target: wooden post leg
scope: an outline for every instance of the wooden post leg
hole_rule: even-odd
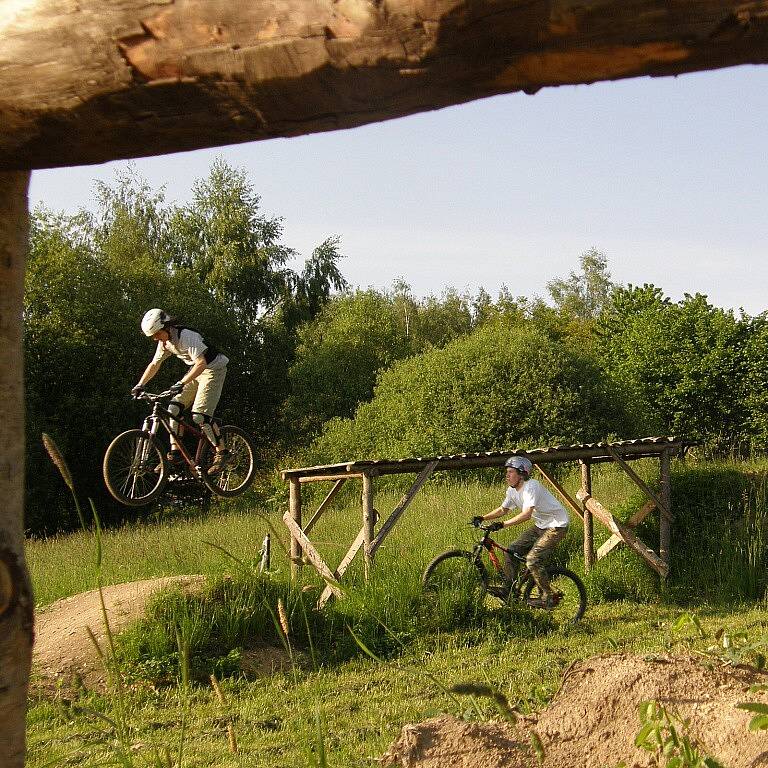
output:
[[[589,572],[594,565],[595,559],[593,522],[592,513],[584,504],[583,512],[584,542],[583,540],[584,562],[585,572]],[[587,495],[591,496],[592,490],[590,463],[582,460],[581,467],[582,491]]]
[[[371,546],[374,539],[375,511],[373,505],[373,479],[370,474],[364,473],[362,479],[362,499],[363,519],[365,579],[368,581],[372,567],[373,555],[371,550]]]
[[[302,524],[302,515],[301,486],[298,478],[291,478],[290,482],[289,511],[290,517],[300,529]],[[292,533],[290,552],[291,564],[291,579],[297,578],[301,565],[302,549],[298,540]]]
[[[661,500],[670,514],[672,514],[671,497],[670,456],[669,451],[664,451],[660,457],[660,482]],[[671,565],[671,521],[664,515],[660,513],[660,528],[659,553],[662,560],[669,566]]]

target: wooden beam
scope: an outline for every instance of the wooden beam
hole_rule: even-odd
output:
[[[661,496],[670,513],[666,518],[660,519],[660,538],[659,543],[660,555],[666,564],[671,565],[671,526],[672,522],[671,507],[671,487],[670,456],[668,452],[662,454],[660,461],[660,478]]]
[[[85,0],[65,2],[49,0],[5,1],[0,29],[0,171],[85,164],[347,128],[510,92],[534,93],[544,87],[637,77],[671,75],[730,66],[768,62],[768,3],[764,0],[702,0],[670,3],[657,0],[476,0],[471,3],[348,0],[343,4],[305,0],[265,0],[239,3],[226,0]]]
[[[364,542],[365,534],[364,528],[361,528],[357,536],[333,574],[338,582],[346,571]],[[318,600],[318,607],[322,608],[334,593],[329,583],[326,585]]]
[[[664,579],[667,575],[669,570],[667,564],[650,548],[635,535],[629,527],[617,521],[611,513],[598,501],[579,490],[577,496],[594,515],[599,520],[615,534],[619,536],[631,549],[637,553]]]
[[[376,514],[373,504],[373,479],[368,473],[364,473],[362,480],[362,491],[361,495],[363,519],[364,547],[364,552],[365,580],[368,581],[372,569],[373,559],[371,548],[372,543],[374,539],[374,529],[376,518]]]
[[[376,552],[390,531],[394,526],[410,503],[432,474],[438,462],[435,460],[422,470],[409,490],[402,498],[391,514],[383,524],[374,540],[371,543],[371,557],[375,556]]]
[[[628,464],[623,458],[616,453],[613,449],[609,448],[609,451],[614,459],[624,471],[646,495],[649,499],[653,501],[663,516],[670,520],[671,514],[667,506],[659,497],[639,476]]]
[[[346,481],[346,478],[341,478],[336,481],[334,485],[309,521],[303,528],[304,533],[308,535],[322,514],[329,505]]]
[[[323,475],[301,476],[298,478],[301,483],[317,482],[324,481],[333,481],[358,478],[362,478],[362,473],[336,473]]]
[[[559,483],[538,464],[534,464],[534,465],[542,475],[555,489],[571,509],[576,513],[579,518],[583,519],[582,511],[576,503]]]
[[[344,595],[334,583],[335,579],[332,573],[317,551],[296,522],[291,517],[290,512],[286,512],[283,517],[283,520],[289,529],[294,540],[299,543],[303,552],[326,582],[326,584],[331,590],[335,596],[340,598]]]
[[[301,531],[302,519],[302,510],[301,489],[300,484],[297,478],[291,478],[289,482],[289,509],[288,514],[294,525]],[[296,578],[301,566],[301,547],[298,538],[292,535],[290,547],[291,578]],[[292,530],[291,525],[288,530]]]
[[[585,506],[583,516],[584,523],[583,540],[583,549],[585,568],[585,572],[589,572],[594,565],[595,560],[594,537],[594,530],[592,514]],[[591,467],[588,461],[580,461],[581,473],[581,489],[586,495],[591,496],[592,491]]]
[[[626,524],[630,528],[634,530],[656,507],[655,502],[651,500],[647,500],[638,511],[633,514]],[[611,552],[614,548],[623,543],[622,539],[614,533],[597,551],[597,559],[601,559]]]

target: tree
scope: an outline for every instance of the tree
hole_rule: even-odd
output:
[[[607,265],[607,256],[595,248],[591,248],[580,256],[581,273],[571,272],[567,279],[556,279],[547,283],[547,288],[557,308],[562,314],[584,321],[595,320],[601,313],[616,286],[611,280]]]

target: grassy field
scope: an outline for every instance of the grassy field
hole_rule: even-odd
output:
[[[506,608],[478,616],[476,622],[435,625],[419,605],[419,575],[428,561],[442,549],[471,544],[473,532],[466,524],[471,515],[495,508],[503,496],[503,486],[469,483],[425,488],[379,552],[371,584],[365,586],[358,565],[344,578],[350,595],[321,616],[311,611],[311,599],[321,584],[306,567],[299,584],[289,585],[284,547],[288,542],[276,515],[268,516],[246,499],[224,506],[203,518],[176,516],[104,532],[102,580],[106,584],[170,574],[204,573],[219,587],[212,592],[225,604],[228,584],[233,598],[227,610],[210,613],[211,599],[197,619],[212,625],[255,610],[235,587],[248,582],[243,573],[253,566],[264,534],[273,527],[274,562],[267,589],[256,597],[269,605],[269,615],[261,618],[259,642],[280,645],[280,632],[272,620],[279,599],[287,607],[289,647],[294,663],[278,674],[253,679],[222,674],[220,698],[197,668],[180,663],[201,640],[179,619],[173,636],[166,618],[182,615],[173,596],[157,603],[154,620],[122,640],[121,651],[128,684],[120,694],[67,693],[32,700],[29,715],[29,765],[222,766],[372,766],[404,725],[445,711],[469,718],[490,718],[496,711],[488,701],[460,698],[446,691],[453,684],[470,681],[493,685],[523,712],[543,707],[558,688],[563,671],[574,661],[598,653],[622,651],[649,653],[711,648],[717,631],[725,628],[734,652],[749,660],[755,643],[765,635],[766,615],[762,605],[729,599],[676,605],[670,592],[662,593],[651,574],[629,552],[610,556],[588,580],[591,603],[584,621],[571,629],[554,631],[525,608]],[[28,556],[40,605],[96,586],[94,534],[81,533],[29,544]],[[319,550],[335,566],[361,525],[358,500],[350,494],[322,519],[311,535]],[[610,508],[628,515],[641,501],[622,475],[610,468],[601,468],[594,478],[594,495]],[[560,556],[581,572],[581,527],[574,524]],[[397,503],[400,493],[380,492],[375,505],[384,517]],[[233,628],[224,627],[207,639],[223,658],[231,651],[220,638]],[[367,657],[352,633],[382,658],[379,662]],[[651,462],[635,463],[650,481],[655,468]],[[190,668],[200,681],[188,683],[180,671]],[[573,490],[576,474],[562,478]],[[644,534],[654,546],[652,526]],[[147,670],[163,668],[155,680]],[[700,627],[685,618],[695,614]],[[233,733],[238,752],[230,750]]]

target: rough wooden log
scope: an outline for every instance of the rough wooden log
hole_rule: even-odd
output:
[[[289,510],[288,514],[297,528],[301,531],[302,521],[302,508],[301,487],[299,481],[295,478],[291,478],[289,485]],[[296,577],[301,566],[301,548],[299,540],[294,536],[292,536],[290,546],[291,575],[292,579]],[[294,529],[290,526],[288,526],[290,531]]]
[[[584,507],[583,516],[584,527],[583,530],[583,547],[585,570],[588,573],[594,565],[595,560],[593,519],[591,511]],[[588,461],[581,461],[581,489],[586,496],[590,496],[592,492],[591,467]]]
[[[303,529],[305,534],[309,534],[317,521],[330,504],[346,482],[346,478],[342,478],[337,480],[318,508],[304,527]]]
[[[25,254],[28,236],[27,193],[29,173],[0,173],[0,342],[4,351],[4,361],[0,371],[0,505],[0,767],[17,768],[23,765],[25,750],[24,730],[33,636],[33,598],[23,550],[24,442],[22,311]]]
[[[212,0],[4,0],[0,32],[0,170],[74,165],[345,128],[513,91],[534,92],[543,87],[649,75],[656,76],[768,61],[768,1],[691,0],[672,3],[660,0],[474,0],[263,0],[259,3]]]
[[[641,508],[630,517],[626,524],[629,528],[634,529],[656,508],[656,503],[649,499]],[[597,552],[597,559],[601,559],[609,554],[615,548],[624,542],[619,535],[613,534],[610,538],[603,543]]]
[[[299,526],[288,511],[283,516],[283,521],[290,530],[293,540],[297,541],[308,559],[319,573],[325,580],[327,585],[336,596],[340,598],[343,594],[339,588],[334,584],[335,578],[330,569]]]
[[[624,459],[609,447],[609,451],[614,459],[624,471],[646,495],[653,502],[660,512],[667,520],[671,520],[671,513],[667,505],[640,477]],[[663,463],[664,454],[662,454],[660,459]]]
[[[599,520],[615,534],[619,536],[627,546],[640,555],[662,578],[666,578],[669,570],[668,565],[649,547],[643,542],[625,525],[616,520],[612,514],[597,500],[581,491],[577,491],[577,497],[593,514]]]

